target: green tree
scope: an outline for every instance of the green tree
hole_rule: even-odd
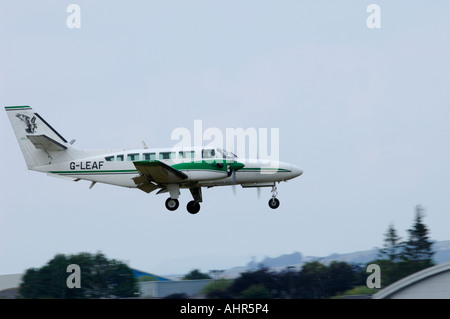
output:
[[[388,229],[385,235],[383,248],[379,249],[379,253],[380,259],[386,259],[394,263],[399,261],[402,259],[403,247],[402,249],[401,239],[398,235],[396,230],[392,224],[390,224]]]
[[[288,267],[278,274],[278,279],[277,281],[280,292],[279,297],[282,298],[298,298],[301,291],[300,286],[300,278],[301,280],[300,272],[293,267]]]
[[[208,298],[299,298],[310,299],[327,298],[343,292],[356,286],[364,285],[368,274],[363,273],[363,265],[351,265],[344,262],[333,262],[328,266],[316,261],[312,261],[304,264],[300,272],[293,267],[289,267],[280,272],[271,271],[265,268],[254,271],[244,272],[237,278],[232,281],[228,281],[216,286],[211,284],[206,291]]]
[[[429,231],[426,225],[422,221],[424,214],[424,210],[419,204],[416,208],[416,215],[415,222],[412,228],[408,230],[409,235],[409,239],[404,245],[405,248],[404,259],[409,262],[415,263],[420,266],[425,268],[434,265],[433,258],[434,252],[432,249],[432,241],[428,238]]]
[[[228,299],[232,297],[228,291],[228,289],[234,280],[230,279],[227,279],[221,278],[213,281],[208,284],[203,288],[202,293],[204,293],[208,299]]]
[[[208,274],[202,273],[201,273],[199,269],[194,269],[183,277],[183,280],[193,280],[208,279],[212,279]]]
[[[304,264],[300,272],[300,278],[299,297],[303,299],[319,299],[327,297],[326,286],[328,279],[327,266],[317,261],[313,261]]]
[[[254,284],[256,285],[252,285],[243,291],[242,291],[240,295],[240,299],[269,299],[273,297],[273,296],[267,288],[262,284]]]
[[[327,273],[328,271],[326,286],[325,285],[326,296],[333,296],[339,293],[341,293],[352,288],[355,280],[356,279],[356,275],[351,265],[345,262],[334,261],[328,266]]]
[[[241,296],[244,291],[255,285],[263,286],[271,292],[274,297],[279,297],[279,287],[277,274],[274,273],[265,268],[254,271],[244,272],[237,278],[233,282],[228,288],[228,292],[232,295],[237,297]]]
[[[433,258],[434,252],[432,249],[432,242],[429,238],[429,231],[427,227],[423,222],[424,210],[419,204],[415,209],[416,214],[414,224],[408,231],[409,236],[408,241],[400,242],[400,238],[392,225],[388,229],[387,233],[385,233],[384,248],[379,250],[380,259],[372,261],[368,264],[374,263],[379,265],[381,269],[381,279],[382,287],[385,287],[411,274],[434,265]]]
[[[99,253],[94,255],[87,253],[79,253],[81,254],[67,256],[60,254],[57,255],[44,266],[38,269],[33,268],[26,271],[19,289],[20,297],[33,299],[40,298],[68,299],[105,298],[130,297],[135,295],[138,291],[137,283],[132,270],[125,264],[114,259],[108,260],[103,254]],[[77,264],[80,268],[81,288],[73,288],[71,289],[67,287],[67,279],[70,275],[67,271],[67,266],[71,264]]]

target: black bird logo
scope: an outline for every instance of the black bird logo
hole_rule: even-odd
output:
[[[27,129],[26,127],[25,131],[30,134],[34,133],[37,128],[36,120],[36,116],[33,116],[30,120],[30,117],[26,115],[22,114],[15,115],[27,125]]]

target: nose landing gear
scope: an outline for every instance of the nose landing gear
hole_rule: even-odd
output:
[[[272,187],[272,197],[269,201],[268,204],[270,208],[275,209],[279,207],[280,203],[280,201],[276,198],[277,194],[278,196],[277,187],[275,183],[274,184]]]

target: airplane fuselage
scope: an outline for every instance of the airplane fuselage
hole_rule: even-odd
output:
[[[252,159],[231,159],[217,156],[197,159],[193,157],[187,158],[180,157],[178,153],[170,149],[139,149],[111,152],[106,151],[101,155],[90,156],[65,162],[36,167],[35,170],[73,178],[131,188],[138,187],[132,178],[139,174],[134,164],[135,161],[158,160],[184,173],[189,177],[179,185],[183,188],[188,188],[195,184],[210,187],[240,184],[244,187],[271,186],[275,182],[286,181],[300,175],[302,171],[297,167],[286,162]],[[243,167],[236,171],[234,179],[227,171],[227,165],[234,165],[235,162],[244,163]],[[178,157],[169,159],[162,158],[168,154],[176,153]],[[194,148],[182,152],[196,152]]]

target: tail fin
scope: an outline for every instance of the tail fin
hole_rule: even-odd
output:
[[[47,165],[52,164],[52,153],[65,151],[72,146],[37,113],[36,114],[30,106],[9,106],[5,108],[22,152],[28,168],[32,169],[37,166]]]

